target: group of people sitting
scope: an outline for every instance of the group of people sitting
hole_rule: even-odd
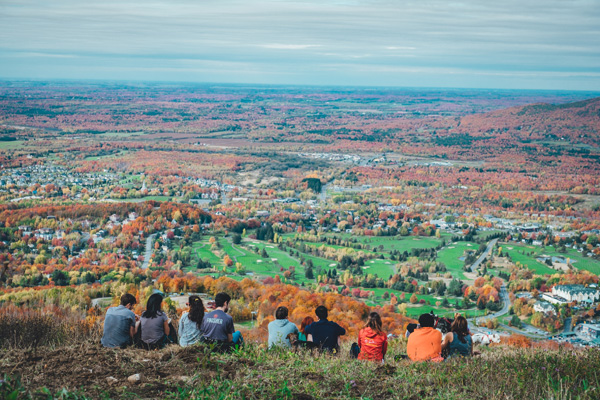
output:
[[[431,314],[422,314],[419,318],[419,325],[408,326],[407,333],[408,338],[407,349],[407,357],[414,361],[441,361],[448,358],[457,356],[468,357],[473,355],[473,343],[466,318],[460,315],[456,315],[448,330],[450,331],[443,335],[441,331],[435,328],[436,322],[435,316]]]
[[[215,296],[215,308],[207,312],[200,297],[190,295],[188,303],[189,311],[183,313],[179,321],[178,335],[173,327],[170,319],[161,309],[163,298],[161,294],[155,293],[149,299],[145,310],[139,318],[132,310],[136,303],[135,297],[129,294],[122,295],[120,306],[109,308],[106,314],[102,342],[104,347],[124,347],[134,344],[147,349],[161,348],[170,343],[178,343],[183,347],[198,343],[214,344],[218,349],[227,350],[244,343],[240,331],[235,331],[233,318],[227,314],[231,297],[225,293],[220,293]],[[288,308],[281,306],[276,309],[275,318],[268,326],[268,348],[315,348],[325,352],[338,353],[340,348],[340,337],[346,334],[345,329],[335,322],[328,320],[328,309],[323,306],[317,307],[315,311],[317,322],[310,315],[304,318],[299,329],[295,324],[288,320]],[[419,319],[419,325],[412,324],[407,331],[408,340],[406,357],[414,361],[439,360],[455,356],[471,356],[473,346],[466,318],[458,315],[452,323],[449,332],[443,337],[442,333],[435,328],[436,318],[430,314],[422,314]],[[350,354],[357,359],[383,362],[388,348],[388,336],[382,331],[382,321],[379,313],[371,312],[363,328],[359,331],[358,343],[353,343]]]
[[[231,297],[225,293],[219,293],[215,298],[215,308],[209,312],[205,312],[204,304],[199,296],[190,296],[188,301],[189,311],[182,314],[179,323],[179,328],[176,333],[169,317],[162,310],[163,296],[159,293],[154,293],[148,300],[145,310],[140,317],[132,311],[136,303],[136,298],[130,294],[125,294],[121,297],[119,306],[108,308],[105,318],[103,334],[101,342],[104,347],[126,347],[132,345],[148,349],[154,349],[161,348],[168,344],[174,344],[178,343],[182,346],[187,346],[197,342],[212,343],[220,348],[225,349],[243,343],[243,338],[240,332],[234,330],[233,318],[227,314]]]

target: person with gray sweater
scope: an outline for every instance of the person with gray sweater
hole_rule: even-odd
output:
[[[289,334],[294,334],[298,335],[298,329],[296,325],[288,320],[288,308],[281,306],[277,308],[275,315],[276,319],[270,323],[269,322],[268,329],[269,334],[268,341],[268,345],[270,349],[276,346],[281,347],[292,347],[288,337]]]

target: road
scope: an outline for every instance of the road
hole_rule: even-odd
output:
[[[146,246],[144,256],[144,260],[142,265],[142,269],[147,269],[149,266],[150,258],[152,254],[152,244],[157,234],[156,233],[149,236],[146,241]]]
[[[510,305],[510,301],[508,293],[506,289],[506,285],[503,285],[499,294],[500,298],[503,303],[502,309],[494,313],[481,317],[474,318],[473,321],[477,326],[479,322],[483,322],[489,319],[493,318],[497,318],[502,316],[508,313]],[[517,329],[504,324],[499,325],[506,330],[529,337],[537,339],[545,337],[547,333],[528,324],[522,323],[523,327],[522,329]]]
[[[508,293],[506,289],[506,285],[504,283],[499,293],[500,299],[502,301],[503,305],[502,309],[498,311],[480,318],[486,319],[493,318],[497,318],[508,313],[510,305],[510,301]]]
[[[325,203],[327,200],[327,191],[331,185],[330,183],[327,184],[322,186],[322,189],[318,196],[319,200],[321,203]]]
[[[488,255],[495,245],[497,243],[498,239],[494,239],[489,242],[487,247],[486,249],[475,262],[471,266],[471,271],[475,273],[481,263]]]

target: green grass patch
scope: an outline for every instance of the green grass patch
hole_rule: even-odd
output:
[[[458,242],[450,243],[444,248],[438,252],[438,256],[437,261],[444,263],[453,276],[461,279],[465,279],[463,267],[464,267],[464,260],[459,259],[465,255],[465,251],[471,250],[476,251],[480,245],[476,243],[459,241]]]
[[[570,258],[572,266],[577,269],[586,270],[595,274],[600,274],[600,261],[584,256],[575,249],[568,248],[566,253],[558,253],[554,247],[550,246],[542,248],[537,246],[510,243],[502,245],[503,252],[508,252],[514,263],[518,261],[525,266],[539,274],[553,274],[559,272],[536,259],[541,256]],[[523,250],[526,254],[520,254]],[[510,250],[511,246],[514,249]]]

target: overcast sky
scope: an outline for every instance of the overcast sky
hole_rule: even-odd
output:
[[[600,0],[428,0],[270,1],[248,0],[96,0],[0,0],[0,78],[50,79],[57,78],[287,84],[346,85],[591,90],[600,90]]]

